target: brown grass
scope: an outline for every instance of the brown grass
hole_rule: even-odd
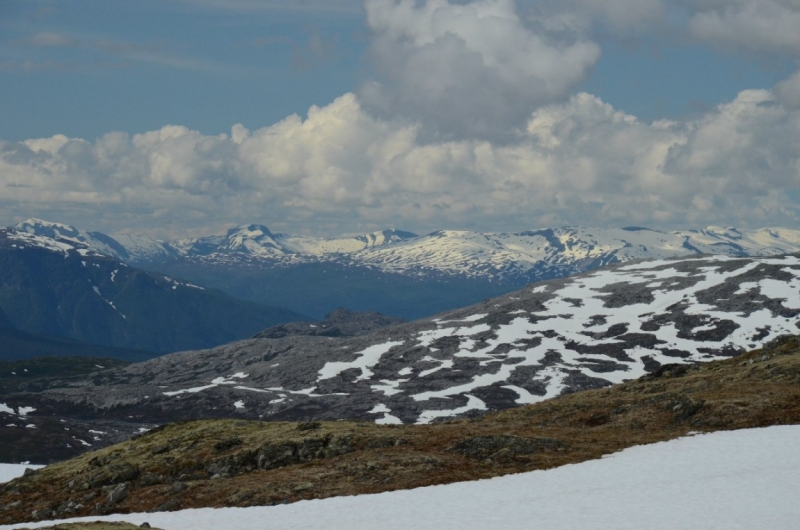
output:
[[[268,505],[305,499],[371,493],[478,479],[586,461],[636,445],[653,443],[680,437],[691,431],[704,432],[800,423],[800,339],[793,338],[734,359],[692,366],[665,366],[656,374],[609,388],[572,394],[534,405],[488,414],[482,418],[418,426],[379,426],[369,423],[343,421],[309,424],[206,420],[168,425],[135,439],[44,468],[0,488],[0,523],[8,524],[44,518],[204,507]],[[109,491],[124,481],[129,487],[129,496],[114,506],[106,503]]]

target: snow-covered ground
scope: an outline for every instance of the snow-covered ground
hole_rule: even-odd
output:
[[[216,530],[226,528],[241,530],[302,529],[324,526],[327,530],[408,530],[477,529],[620,530],[782,530],[797,529],[800,524],[800,450],[800,426],[782,426],[702,435],[646,446],[635,447],[602,459],[564,467],[485,480],[372,495],[305,501],[289,505],[236,509],[204,509],[167,513],[117,515],[99,519],[147,523],[167,530]],[[0,527],[5,528],[37,527],[53,523],[41,523]]]
[[[23,475],[26,468],[38,469],[45,466],[17,464],[0,464],[0,483],[8,482]]]

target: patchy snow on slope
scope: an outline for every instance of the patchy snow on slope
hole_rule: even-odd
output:
[[[340,497],[268,507],[187,510],[175,512],[115,515],[71,520],[127,521],[137,525],[144,522],[170,530],[217,530],[224,527],[240,530],[298,530],[319,527],[321,520],[327,530],[517,530],[535,528],[556,530],[796,530],[800,511],[797,495],[800,487],[800,426],[782,426],[759,429],[720,432],[636,447],[594,461],[485,480],[368,495]],[[40,522],[0,527],[6,529],[48,526],[55,522]]]
[[[370,369],[379,363],[381,357],[389,351],[394,346],[402,345],[404,342],[390,341],[389,342],[372,346],[358,353],[358,358],[350,362],[328,362],[319,372],[318,381],[332,378],[344,371],[353,368],[359,369],[362,373],[356,380],[363,380],[368,379],[374,375]]]
[[[237,379],[245,379],[249,375],[239,371],[238,373],[228,376],[217,377],[209,383],[211,384],[168,392],[162,392],[163,395],[170,397],[201,392],[221,385],[237,385]]]
[[[260,339],[229,352],[223,364],[212,351],[185,354],[200,371],[187,367],[166,380],[159,399],[170,399],[205,392],[203,408],[214,398],[222,408],[247,395],[248,413],[302,415],[304,410],[321,410],[343,417],[385,422],[396,418],[405,423],[425,423],[544,401],[566,393],[601,387],[636,379],[667,364],[704,362],[728,358],[762,346],[779,337],[797,334],[800,323],[800,258],[790,255],[758,258],[722,256],[689,257],[622,264],[531,287],[469,307],[361,337],[290,343],[293,347],[275,352],[273,339]],[[246,381],[235,381],[229,373],[243,369],[250,375]],[[380,403],[392,412],[372,413],[366,412]],[[129,395],[140,395],[133,382]]]

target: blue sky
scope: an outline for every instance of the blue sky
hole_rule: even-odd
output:
[[[362,58],[367,42],[359,4],[346,12],[269,9],[240,10],[198,6],[191,3],[145,0],[134,2],[103,1],[31,2],[10,0],[3,13],[2,50],[2,119],[0,138],[19,140],[56,134],[94,138],[112,130],[143,133],[173,122],[211,133],[226,132],[234,122],[256,127],[273,123],[292,113],[305,113],[311,105],[326,103],[357,85],[363,75]]]
[[[3,225],[34,215],[102,230],[142,232],[165,237],[214,232],[235,224],[263,222],[283,231],[329,234],[394,227],[422,231],[445,228],[516,230],[567,224],[615,226],[642,224],[659,228],[730,224],[746,227],[775,225],[796,227],[799,218],[796,200],[800,183],[800,77],[796,73],[800,56],[800,4],[795,0],[563,0],[416,1],[410,0],[170,0],[126,2],[103,0],[6,0],[0,4],[0,218]]]

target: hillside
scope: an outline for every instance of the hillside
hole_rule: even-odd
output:
[[[24,333],[68,338],[101,346],[164,352],[210,347],[251,336],[269,326],[309,318],[288,310],[237,300],[224,293],[161,275],[138,270],[76,242],[14,231],[0,230],[0,306],[13,326]],[[87,351],[85,355],[101,355],[100,351]],[[24,340],[18,334],[14,340]]]
[[[175,424],[156,429],[129,441],[33,472],[0,488],[0,522],[6,524],[47,518],[202,507],[271,505],[305,499],[371,493],[472,480],[592,460],[631,446],[673,439],[691,433],[800,423],[800,339],[790,338],[733,359],[694,365],[668,365],[639,379],[607,388],[575,393],[536,404],[486,415],[480,418],[427,425],[383,426],[345,421],[304,423],[249,422],[233,420],[208,420]]]
[[[699,257],[618,265],[565,279],[545,282],[463,309],[353,337],[299,336],[249,339],[208,350],[183,352],[99,374],[89,380],[35,394],[14,396],[20,406],[36,407],[37,415],[99,417],[145,424],[220,416],[241,418],[304,421],[347,418],[385,423],[426,423],[471,416],[537,402],[567,393],[608,386],[653,372],[666,364],[704,362],[734,356],[784,335],[797,333],[800,316],[800,260],[793,256],[770,258]]]
[[[73,357],[77,356],[86,357],[111,358],[131,362],[142,362],[157,357],[159,353],[135,349],[118,348],[93,344],[66,338],[32,334],[15,329],[0,329],[0,361],[15,361],[40,357]]]

